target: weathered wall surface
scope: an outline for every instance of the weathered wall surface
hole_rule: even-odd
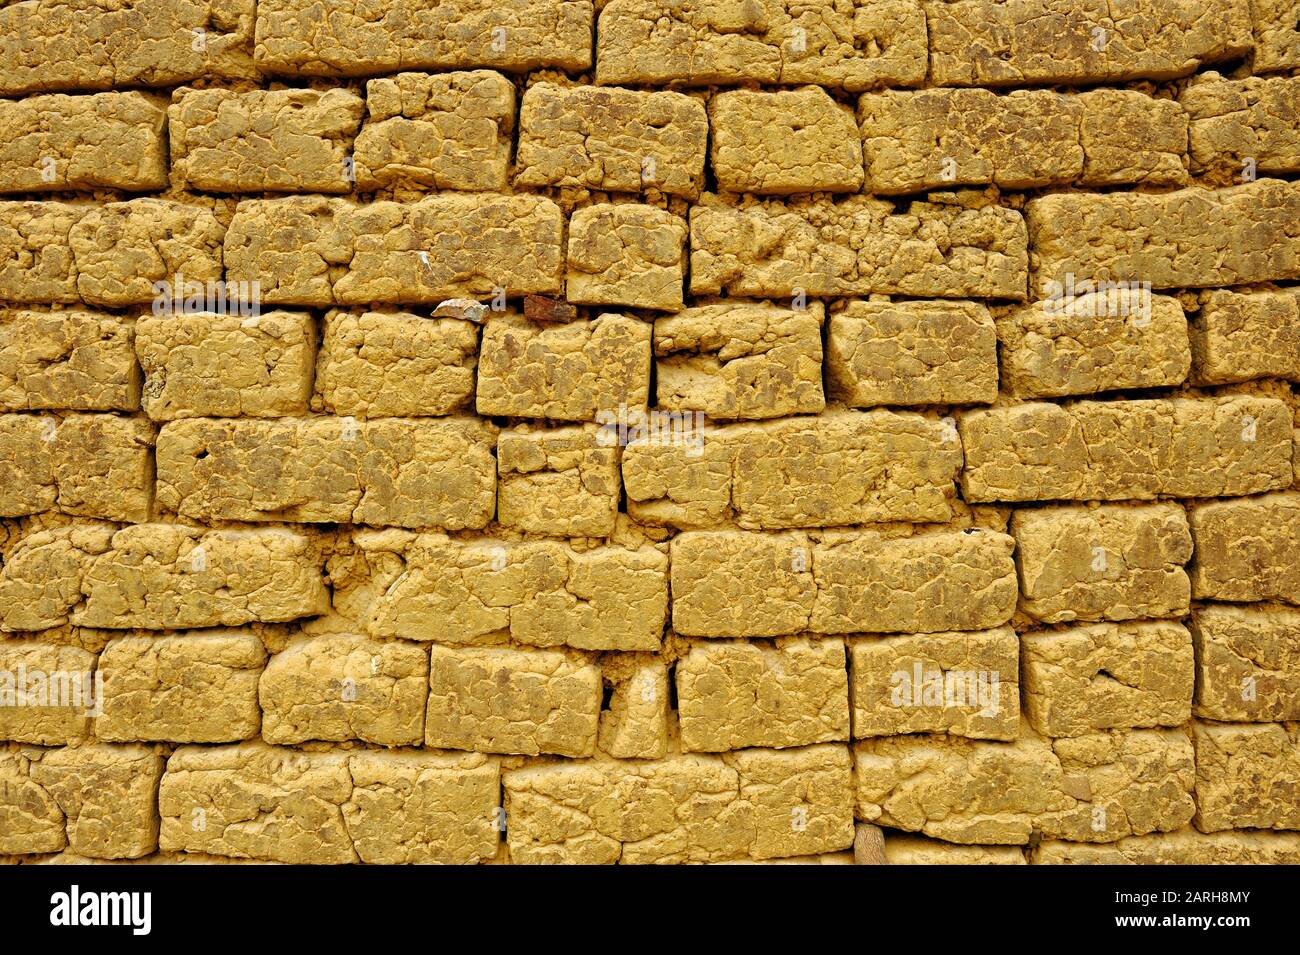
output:
[[[1293,0],[1126,0],[932,0],[377,0],[0,0],[0,861],[382,863],[1300,863],[1300,3]]]

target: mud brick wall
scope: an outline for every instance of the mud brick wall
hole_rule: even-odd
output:
[[[1300,863],[1300,3],[1291,0],[155,0],[0,0],[0,862],[563,863]]]

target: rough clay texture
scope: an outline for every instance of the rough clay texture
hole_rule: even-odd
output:
[[[1134,0],[1117,9],[1105,0],[1031,0],[1015,4],[992,0],[924,0],[929,22],[931,81],[940,86],[1009,86],[1055,83],[1081,85],[1140,78],[1161,79],[1189,74],[1203,64],[1229,60],[1251,50],[1253,45],[1249,7],[1229,0]]]
[[[353,154],[357,188],[368,191],[389,186],[412,186],[441,189],[501,190],[507,181],[516,99],[514,86],[500,73],[484,70],[438,74],[405,73],[369,81],[366,86],[367,121],[355,140]],[[343,169],[341,160],[334,168]]]
[[[1050,838],[1081,842],[1112,842],[1126,836],[1177,830],[1190,823],[1197,807],[1193,797],[1197,768],[1190,739],[1180,730],[1110,730],[1051,741],[1025,726],[1013,744],[968,740],[953,736],[896,736],[855,743],[855,799],[859,818],[906,831],[918,832],[956,843],[1024,844],[1034,832]]]
[[[169,741],[203,743],[235,742],[257,736],[262,723],[257,689],[268,654],[255,633],[246,630],[214,631],[160,636],[145,634],[111,638],[99,656],[98,671],[103,674],[105,690],[102,716],[96,721],[96,736],[109,741]]]
[[[895,91],[861,96],[858,107],[870,191],[886,196],[952,186],[995,184],[1011,190],[1076,183],[1089,186],[1180,183],[1187,176],[1182,159],[1187,150],[1187,118],[1176,103],[1155,99],[1134,91],[1102,90],[1076,95],[1025,89],[1002,95],[984,89],[937,89],[911,92]]]
[[[515,185],[528,187],[569,186],[621,193],[640,193],[651,189],[692,199],[699,194],[703,181],[709,124],[703,102],[698,98],[667,91],[643,92],[616,88],[568,87],[542,82],[530,87],[520,105],[520,130]]]
[[[683,261],[687,227],[683,219],[668,212],[639,204],[622,203],[593,206],[578,210],[570,217],[566,283],[567,300],[574,303],[590,305],[620,305],[674,311],[682,307]]]
[[[150,419],[161,421],[212,416],[269,418],[306,413],[310,396],[318,333],[309,314],[275,310],[261,315],[254,322],[237,316],[208,313],[144,316],[135,323],[135,350],[143,377],[143,410]]]
[[[1171,620],[1151,620],[1137,622],[1103,623],[1057,630],[1032,631],[1022,635],[1021,644],[1025,713],[1028,722],[1039,732],[1052,737],[1082,736],[1101,729],[1181,725],[1191,717],[1190,698],[1194,682],[1192,641],[1185,626]]]
[[[1196,715],[1212,720],[1245,722],[1300,719],[1300,700],[1295,689],[1300,679],[1300,661],[1297,657],[1297,630],[1300,626],[1300,610],[1280,607],[1220,604],[1205,604],[1192,615],[1191,629],[1198,667],[1195,704]]]
[[[448,415],[472,403],[479,344],[477,328],[470,322],[455,318],[430,319],[407,312],[369,312],[355,313],[332,311],[325,316],[320,348],[316,360],[314,409],[337,415],[361,417]]]
[[[812,192],[858,192],[863,182],[862,147],[855,130],[851,112],[818,86],[789,91],[767,93],[738,90],[720,93],[710,100],[709,119],[712,132],[711,160],[718,188],[730,192],[778,195]]]
[[[294,638],[267,663],[257,689],[263,709],[262,738],[271,743],[290,744],[314,740],[340,740],[358,739],[387,746],[418,745],[421,739],[421,724],[424,711],[427,659],[421,647],[402,642],[377,642],[355,634]]]
[[[623,451],[622,472],[629,516],[645,522],[685,528],[707,526],[730,516],[743,528],[777,529],[890,521],[943,521],[952,516],[960,454],[954,434],[939,421],[914,414],[882,410],[863,412],[836,409],[814,418],[801,417],[715,427],[699,456],[688,447],[632,443]]]
[[[981,631],[853,637],[849,650],[853,735],[856,739],[928,732],[981,739],[1013,740],[1017,737],[1019,718],[1018,638],[1014,630],[1007,626]]]
[[[1172,296],[1145,294],[1140,290],[1086,292],[1063,308],[1053,300],[1011,309],[997,318],[997,336],[1002,356],[1002,389],[1018,398],[1079,396],[1114,390],[1174,386],[1186,381],[1192,360],[1188,326],[1181,304]]]
[[[83,96],[56,94],[0,102],[0,192],[15,193],[108,188],[134,192],[160,190],[168,186],[167,125],[165,101],[158,96],[136,92],[109,92]]]
[[[816,414],[825,408],[821,367],[823,306],[815,302],[802,310],[761,303],[722,303],[701,305],[655,320],[654,333],[656,406],[673,411],[696,411],[714,419],[762,419],[802,413]]]
[[[178,181],[196,191],[229,192],[348,192],[350,188],[346,159],[365,110],[362,99],[347,91],[279,90],[236,93],[218,89],[204,90],[177,90],[168,114],[172,170]]]
[[[851,301],[830,316],[827,333],[826,376],[831,396],[849,406],[983,404],[995,401],[998,393],[998,338],[993,321],[984,305],[966,302],[926,301],[875,302]]]
[[[1260,174],[1300,171],[1300,130],[1297,126],[1297,99],[1300,95],[1300,77],[1250,77],[1241,81],[1225,80],[1212,72],[1187,87],[1179,99],[1190,120],[1189,156],[1194,171],[1223,166],[1240,171],[1244,161],[1249,160]]]
[[[1300,5],[1280,0],[0,0],[0,864],[237,863],[1300,864]]]
[[[57,312],[0,309],[0,411],[66,410],[71,411],[137,411],[140,407],[142,377],[134,343],[134,321],[116,315],[80,309]]]
[[[1043,623],[1053,624],[1081,620],[1120,620],[1187,616],[1191,589],[1184,565],[1192,557],[1192,540],[1183,509],[1175,505],[1155,504],[1147,506],[1049,507],[1017,511],[1011,520],[1011,532],[1016,540],[1022,611]]]
[[[1042,293],[1050,282],[1064,282],[1071,275],[1096,281],[1142,281],[1157,289],[1222,286],[1300,278],[1300,184],[1267,178],[1219,190],[1198,187],[1158,194],[1112,193],[1103,195],[1076,193],[1043,196],[1027,203],[1026,217],[1033,247],[1031,284]]]
[[[1098,500],[1150,499],[1162,496],[1195,497],[1242,495],[1289,487],[1292,473],[1289,446],[1293,414],[1282,401],[1267,397],[1229,396],[1221,397],[1063,403],[1033,402],[962,412],[957,418],[967,461],[961,478],[967,501]]]
[[[1209,385],[1237,383],[1254,379],[1275,377],[1295,381],[1300,375],[1300,291],[1241,293],[1217,290],[1208,293],[1189,326],[1193,365],[1193,382]]]
[[[409,527],[482,528],[490,521],[495,501],[494,429],[483,421],[462,417],[439,419],[392,418],[363,420],[322,416],[257,420],[198,418],[171,422],[160,431],[157,458],[159,504],[184,517],[201,520],[334,522]]]
[[[744,641],[696,641],[677,663],[676,678],[682,749],[686,751],[718,752],[755,746],[788,747],[848,739],[849,720],[844,643],[840,638],[783,637],[766,646]]]

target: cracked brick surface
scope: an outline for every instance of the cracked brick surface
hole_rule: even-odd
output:
[[[1256,46],[1254,67],[1256,71],[1262,73],[1300,66],[1300,20],[1296,15],[1294,0],[1256,0],[1251,5],[1251,11],[1254,18],[1254,30]]]
[[[534,430],[526,426],[501,433],[497,447],[498,486],[497,495],[497,519],[501,525],[533,533],[580,537],[606,537],[614,533],[621,490],[618,446],[602,446],[595,426]]]
[[[1194,170],[1222,166],[1240,172],[1244,159],[1253,161],[1255,169],[1262,174],[1300,171],[1300,119],[1296,105],[1300,92],[1300,77],[1252,77],[1239,81],[1222,79],[1218,74],[1210,73],[1198,78],[1183,91],[1179,101],[1188,114],[1190,122],[1190,156]]]
[[[1193,611],[1190,628],[1196,652],[1197,670],[1195,713],[1200,717],[1224,722],[1293,721],[1300,717],[1300,660],[1297,637],[1300,626],[1300,611],[1274,606],[1206,604]]]
[[[701,100],[672,91],[645,91],[587,86],[565,87],[543,81],[528,88],[520,107],[520,131],[515,182],[518,186],[571,186],[623,193],[637,193],[653,190],[694,199],[702,189],[709,124]]]
[[[635,204],[594,205],[577,211],[570,217],[566,281],[566,296],[570,302],[593,305],[630,305],[672,311],[680,309],[683,301],[684,249],[688,229],[684,220],[666,211]]]
[[[295,864],[434,862],[471,864],[492,854],[498,835],[491,829],[497,797],[498,764],[479,755],[454,756],[408,751],[359,753],[299,751],[254,743],[226,747],[181,747],[170,756],[158,795],[161,829],[159,844],[164,851],[202,852],[237,858],[258,858]]]
[[[1046,295],[1048,282],[1065,282],[1070,275],[1093,281],[1130,281],[1139,276],[1154,289],[1232,285],[1300,277],[1300,185],[1279,180],[1265,179],[1215,191],[1197,187],[1160,194],[1118,193],[1103,195],[1076,193],[1045,196],[1028,202],[1026,212],[1034,271],[1032,287]]]
[[[13,96],[44,91],[93,91],[135,86],[169,86],[203,77],[231,80],[253,77],[252,51],[254,0],[141,0],[107,7],[93,0],[30,0],[0,7],[0,95]]]
[[[1103,0],[1031,0],[1017,4],[988,0],[924,0],[928,17],[932,81],[939,86],[999,86],[1048,83],[1085,84],[1142,78],[1159,79],[1186,75],[1202,64],[1234,59],[1253,47],[1249,9],[1230,0],[1132,0],[1116,6]]]
[[[591,66],[592,3],[587,0],[465,0],[423,0],[401,6],[390,4],[374,5],[348,0],[329,0],[324,4],[302,0],[263,0],[257,6],[256,66],[269,74],[285,76],[365,76],[419,69],[457,69],[482,66],[519,73],[548,66],[581,71]]]
[[[1198,503],[1189,507],[1188,518],[1195,544],[1196,558],[1191,568],[1192,595],[1197,598],[1232,601],[1282,600],[1291,603],[1300,602],[1300,562],[1300,493],[1280,492],[1256,497]]]
[[[720,191],[775,195],[809,192],[856,192],[863,183],[862,149],[850,110],[838,104],[821,87],[806,87],[795,90],[767,93],[741,90],[718,93],[709,102],[709,120],[712,131],[711,162]]]
[[[0,629],[11,631],[41,630],[66,624],[109,629],[155,629],[235,626],[254,621],[286,621],[325,612],[329,599],[313,554],[313,545],[304,535],[272,527],[235,530],[212,530],[169,524],[136,524],[119,529],[110,524],[77,523],[29,534],[8,552],[0,576]]]
[[[826,354],[826,376],[832,397],[854,407],[885,405],[992,403],[998,390],[998,342],[994,323],[985,307],[975,303],[935,301],[850,301],[829,317]]]
[[[260,282],[262,301],[270,304],[329,305],[368,305],[373,302],[432,303],[459,296],[490,296],[504,279],[513,294],[560,290],[562,216],[557,206],[545,198],[530,196],[480,196],[445,193],[410,203],[383,201],[361,204],[346,199],[305,196],[240,202],[225,238],[224,254],[228,281]]]
[[[18,852],[34,851],[27,842],[33,838],[57,849],[66,845],[72,852],[93,858],[125,859],[142,857],[158,849],[159,826],[154,804],[165,759],[146,746],[134,745],[89,744],[84,746],[42,750],[30,749],[11,756],[5,771],[5,793],[20,796],[21,804],[4,807],[17,815]],[[43,816],[48,827],[33,827],[31,822]]]
[[[360,314],[336,311],[327,313],[315,369],[315,401],[329,414],[363,417],[439,416],[454,413],[473,401],[479,337],[474,323],[454,318],[428,319],[407,312],[364,312]]]
[[[750,747],[787,747],[848,740],[849,720],[844,641],[837,638],[784,637],[768,645],[737,641],[697,641],[675,666],[682,749],[688,752],[719,752]]]
[[[554,325],[531,321],[515,314],[491,318],[483,330],[475,405],[479,415],[502,415],[584,422],[597,420],[600,412],[617,414],[622,405],[629,409],[645,408],[649,397],[652,335],[651,324],[610,312],[593,319]]]
[[[1023,845],[1035,831],[1045,838],[1087,843],[1112,843],[1126,836],[1178,830],[1190,822],[1196,809],[1192,794],[1196,777],[1191,740],[1177,730],[1111,730],[1058,741],[1040,737],[1026,726],[1013,744],[924,735],[890,737],[859,742],[853,746],[858,818],[959,843]],[[986,784],[991,773],[1002,782],[997,787]]]
[[[1208,293],[1199,310],[1189,324],[1193,380],[1202,384],[1228,384],[1259,378],[1275,377],[1293,380],[1300,376],[1300,295],[1292,291],[1243,293],[1216,290]]]
[[[849,641],[850,693],[853,738],[882,737],[931,731],[976,739],[1015,740],[1019,723],[1018,637],[1010,627],[1004,626],[982,631],[860,636]]]
[[[427,655],[423,647],[399,641],[378,642],[359,635],[342,634],[295,638],[269,659],[256,688],[263,715],[261,738],[272,744],[292,744],[315,740],[360,740],[386,746],[417,745],[421,742],[428,667]]]
[[[517,821],[506,833],[512,856],[518,862],[626,863],[705,862],[747,857],[760,859],[826,851],[853,840],[849,758],[845,747],[824,744],[793,750],[748,749],[721,755],[685,754],[647,762],[590,761],[538,766],[503,772],[507,816]],[[801,831],[790,827],[791,809],[803,809],[807,817]]]
[[[533,755],[548,753],[575,758],[594,755],[601,704],[601,669],[573,651],[482,647],[433,647],[430,667],[429,700],[423,740],[432,747],[495,753]]]
[[[807,309],[787,309],[776,305],[720,302],[689,308],[654,321],[656,406],[676,411],[696,411],[716,419],[764,419],[799,413],[818,413],[825,407],[821,370],[823,306],[812,302]]]
[[[356,187],[364,191],[394,185],[413,185],[439,189],[500,190],[506,185],[516,102],[515,90],[507,78],[489,69],[441,74],[402,73],[392,77],[370,80],[366,85],[367,118],[354,143]]]
[[[1185,180],[1184,157],[1187,151],[1187,119],[1177,104],[1131,91],[1101,90],[1075,95],[1036,90],[1017,90],[1001,96],[984,89],[935,89],[919,91],[891,91],[861,96],[858,107],[869,186],[877,194],[897,194],[951,186],[995,184],[1010,190],[1074,183],[1097,186],[1133,183],[1168,184]]]
[[[1063,397],[1121,389],[1175,386],[1187,379],[1192,360],[1187,321],[1177,299],[1129,288],[1083,292],[1070,300],[1050,300],[1016,308],[996,320],[1002,360],[1004,391],[1018,398]]]
[[[1098,624],[1021,634],[1026,719],[1038,732],[1051,737],[1081,736],[1099,730],[1134,727],[1180,726],[1190,719],[1194,678],[1193,645],[1187,629],[1175,621],[1148,621]]]
[[[135,323],[135,350],[143,376],[143,411],[154,421],[207,417],[274,417],[300,415],[307,411],[316,349],[316,330],[309,314],[275,310],[250,318],[212,313],[145,315]]]
[[[1189,828],[1174,832],[1128,837],[1106,846],[1046,840],[1033,850],[1032,861],[1036,864],[1175,865],[1244,864],[1274,864],[1293,865],[1300,856],[1300,838],[1293,834],[1252,831],[1229,831],[1204,834]]]
[[[1197,722],[1193,724],[1191,736],[1196,755],[1196,790],[1197,810],[1194,823],[1201,832],[1216,832],[1234,828],[1295,829],[1300,825],[1300,807],[1295,798],[1300,772],[1300,726],[1294,723],[1255,723],[1245,724]]]
[[[581,551],[556,541],[516,542],[483,538],[466,543],[435,534],[416,536],[401,552],[405,569],[376,594],[367,616],[369,631],[374,636],[390,636],[455,645],[489,642],[483,639],[504,633],[520,644],[542,647],[568,646],[596,650],[658,650],[668,607],[668,556],[647,544],[636,549],[608,546]],[[402,546],[402,542],[362,539],[376,549]]]
[[[158,502],[187,518],[199,520],[275,520],[388,525],[402,527],[482,528],[490,521],[495,499],[495,467],[492,455],[492,426],[470,418],[427,419],[314,417],[247,420],[197,418],[172,421],[163,427],[158,440]]]
[[[146,421],[109,414],[76,414],[57,419],[52,416],[0,415],[0,460],[5,462],[10,478],[0,496],[0,515],[14,517],[55,509],[65,514],[124,521],[149,521],[153,500],[152,428]]]
[[[1191,585],[1183,566],[1192,558],[1192,540],[1184,510],[1177,505],[1155,504],[1147,506],[1048,507],[1016,511],[1009,528],[1017,543],[1016,558],[1021,590],[1020,609],[1039,621],[1052,624],[1080,620],[1118,620],[1185,616],[1189,611]]]
[[[818,416],[713,427],[703,435],[700,451],[688,444],[630,443],[623,452],[622,471],[629,515],[642,521],[687,528],[709,526],[731,516],[743,528],[772,529],[842,525],[887,521],[943,521],[951,517],[961,453],[953,431],[941,422],[915,414],[880,410],[869,412],[837,410]]]
[[[97,667],[97,654],[81,647],[37,640],[0,639],[0,671],[9,677],[0,686],[0,697],[6,704],[0,707],[0,736],[12,742],[45,745],[62,745],[86,739],[93,735],[95,714],[95,688],[91,678]],[[23,671],[41,674],[43,679],[23,688],[21,699],[14,675]]]
[[[365,110],[362,98],[345,90],[281,90],[238,93],[219,89],[197,90],[179,89],[167,114],[172,168],[176,178],[195,191],[230,192],[348,192],[352,186],[345,163]]]
[[[0,102],[0,192],[12,193],[111,188],[133,191],[150,191],[165,188],[169,182],[164,99],[139,92],[107,92],[85,96],[55,94]]]
[[[935,532],[895,538],[876,532],[850,532],[815,543],[803,532],[690,531],[679,534],[672,543],[673,629],[691,636],[761,637],[797,633],[909,632],[930,633],[953,629],[985,629],[1007,622],[1013,613],[1016,593],[1011,537],[974,529],[970,532]],[[941,602],[932,598],[941,593],[948,597]]]
[[[1191,497],[1249,494],[1288,486],[1291,418],[1289,410],[1277,399],[1229,396],[1206,399],[1159,399],[1105,402],[1081,401],[1066,405],[1038,402],[966,411],[957,416],[966,462],[961,482],[967,500],[986,501],[1151,499],[1163,495]]]
[[[789,297],[797,295],[832,296],[893,293],[910,296],[1024,298],[1028,247],[1024,222],[1017,211],[991,205],[970,208],[923,201],[912,202],[905,212],[898,212],[892,203],[855,195],[839,201],[809,200],[787,205],[772,201],[739,207],[705,199],[691,211],[690,289],[695,294]]]
[[[104,681],[103,713],[96,721],[95,735],[106,741],[170,741],[200,743],[237,742],[257,735],[262,723],[256,690],[267,654],[260,640],[252,632],[232,630],[165,635],[142,635],[115,637],[107,643],[97,662]]]
[[[140,199],[96,205],[55,202],[0,202],[0,299],[15,303],[90,304],[117,308],[152,302],[158,294],[155,283],[173,281],[178,274],[200,283],[222,279],[222,242],[225,231],[212,213],[199,206],[155,198]]]
[[[53,312],[0,308],[0,410],[9,411],[61,410],[80,411],[133,411],[139,409],[142,383],[134,345],[134,322],[116,315],[79,309]]]
[[[924,81],[926,57],[926,18],[917,0],[856,0],[826,8],[808,8],[788,0],[736,5],[678,5],[662,0],[607,0],[601,8],[597,33],[596,74],[598,84],[664,84],[672,86],[695,86],[753,81],[786,84],[811,83],[857,91],[879,83],[915,85]]]

